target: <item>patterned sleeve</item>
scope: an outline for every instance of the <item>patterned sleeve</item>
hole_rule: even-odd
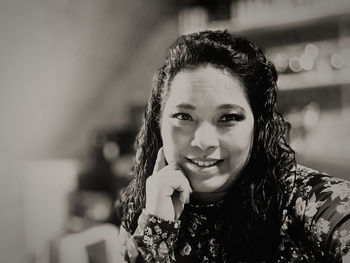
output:
[[[304,240],[306,248],[313,251],[314,259],[320,259],[324,262],[340,262],[349,256],[350,252],[350,183],[344,180],[322,174],[307,168],[301,168],[297,173],[295,184],[295,194],[293,200],[294,220],[302,226],[303,232],[303,237],[299,236],[299,240]]]
[[[172,221],[168,221],[148,214],[143,210],[138,220],[138,227],[132,236],[122,228],[120,232],[120,239],[122,247],[122,252],[125,262],[153,262],[151,263],[159,262],[166,263],[175,262],[174,251],[174,245],[178,236],[180,224],[180,220]]]

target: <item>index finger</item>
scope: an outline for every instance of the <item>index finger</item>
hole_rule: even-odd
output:
[[[157,158],[154,166],[153,173],[153,174],[157,172],[166,166],[165,156],[164,151],[162,146],[158,151]]]

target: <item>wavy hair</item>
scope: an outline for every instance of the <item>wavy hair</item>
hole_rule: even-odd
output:
[[[276,104],[277,90],[277,73],[273,64],[267,59],[262,51],[248,40],[231,34],[226,31],[205,31],[182,36],[169,48],[164,65],[159,70],[154,79],[154,85],[144,116],[144,121],[136,141],[136,159],[133,171],[133,179],[123,195],[122,202],[123,225],[129,232],[133,232],[137,226],[137,219],[145,204],[145,181],[152,173],[158,150],[162,145],[159,122],[163,107],[172,80],[177,73],[186,69],[192,69],[209,64],[217,68],[228,70],[242,82],[254,116],[254,137],[253,146],[250,158],[239,185],[241,189],[240,194],[244,210],[242,218],[250,222],[245,232],[257,233],[257,228],[267,223],[273,228],[277,238],[279,230],[274,225],[281,225],[282,218],[279,211],[286,205],[288,197],[283,180],[292,173],[295,166],[295,155],[288,142],[289,125],[278,112]],[[227,244],[230,244],[233,215],[228,217],[227,223],[231,230],[227,232]]]

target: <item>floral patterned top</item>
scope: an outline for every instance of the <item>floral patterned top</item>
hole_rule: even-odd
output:
[[[291,176],[286,179],[290,187],[291,193],[289,205],[282,212],[284,221],[280,228],[280,244],[274,253],[277,257],[272,261],[263,259],[259,261],[237,257],[236,262],[350,262],[350,183],[299,165],[296,171],[296,176]],[[147,214],[144,210],[138,220],[138,226],[135,232],[131,234],[121,227],[119,238],[122,244],[122,251],[124,262],[233,262],[227,259],[221,236],[224,230],[222,222],[225,212],[223,200],[213,204],[205,205],[199,205],[187,204],[179,220],[173,221],[167,221]],[[244,246],[237,245],[237,249],[244,250]],[[242,252],[249,254],[249,250]]]

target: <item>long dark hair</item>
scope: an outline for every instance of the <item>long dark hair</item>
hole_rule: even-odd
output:
[[[241,195],[244,200],[244,207],[246,211],[242,211],[251,222],[248,227],[251,233],[257,233],[255,228],[263,224],[280,226],[282,218],[281,211],[287,203],[288,196],[283,182],[285,177],[291,174],[295,165],[295,156],[287,141],[287,136],[289,129],[289,125],[278,112],[276,106],[277,89],[276,85],[277,73],[273,64],[267,60],[263,52],[252,43],[246,39],[233,35],[226,31],[206,31],[182,36],[169,48],[164,65],[160,68],[154,80],[154,86],[144,116],[144,122],[138,135],[136,143],[137,152],[132,181],[126,190],[122,200],[123,226],[130,232],[134,232],[137,226],[137,219],[145,204],[145,181],[152,173],[158,150],[162,145],[159,122],[164,102],[168,93],[170,84],[175,75],[182,70],[191,69],[208,64],[218,68],[227,69],[242,82],[254,116],[254,141],[250,159],[241,180],[240,187],[244,190]],[[227,240],[228,245],[231,237],[229,233]],[[275,233],[278,237],[278,230],[275,226]]]

